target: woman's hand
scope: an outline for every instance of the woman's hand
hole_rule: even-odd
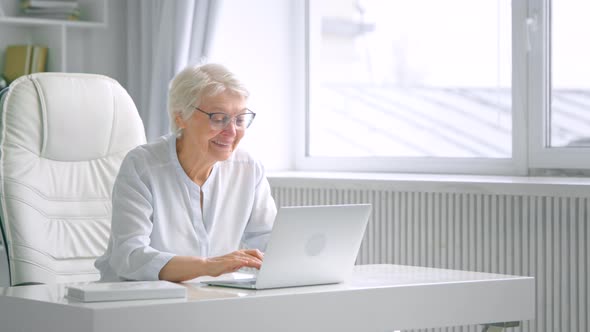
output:
[[[204,258],[193,256],[175,256],[159,271],[159,280],[166,280],[175,282],[179,282],[188,280],[202,276],[218,276],[225,273],[234,272],[243,267],[249,267],[259,269],[262,263],[263,253],[256,249],[247,249],[243,250],[238,250],[228,254],[221,256],[209,258]]]
[[[245,249],[243,250],[238,250],[222,256],[213,257],[205,259],[205,274],[214,277],[227,273],[234,272],[244,267],[249,267],[259,269],[261,266],[264,254],[257,249]]]

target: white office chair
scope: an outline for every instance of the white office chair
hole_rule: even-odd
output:
[[[123,158],[129,150],[145,142],[144,128],[133,101],[123,87],[111,78],[93,74],[39,73],[19,78],[14,81],[0,99],[0,223],[5,251],[0,251],[0,264],[5,253],[9,268],[0,266],[0,273],[9,273],[10,285],[37,283],[55,283],[98,280],[99,276],[93,265],[95,258],[103,253],[107,244],[110,228],[112,186]]]

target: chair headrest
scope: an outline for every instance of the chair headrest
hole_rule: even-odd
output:
[[[10,90],[4,99],[3,119],[6,142],[19,145],[43,158],[60,161],[80,161],[97,159],[124,150],[137,144],[138,135],[144,135],[143,127],[137,119],[138,115],[135,105],[125,89],[115,80],[105,76],[92,74],[50,73],[38,73],[19,78],[10,85]]]

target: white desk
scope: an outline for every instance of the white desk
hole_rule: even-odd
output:
[[[64,298],[64,285],[42,285],[0,288],[0,331],[82,331],[97,332],[140,331],[144,332],[179,331],[391,331],[397,329],[424,328],[528,320],[534,318],[535,293],[534,278],[395,265],[365,265],[356,267],[350,280],[342,284],[256,291],[205,286],[197,282],[185,283],[189,293],[186,299],[176,299],[86,303],[81,303]]]

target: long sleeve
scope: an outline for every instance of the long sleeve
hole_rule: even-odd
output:
[[[152,217],[154,209],[154,200],[148,184],[148,180],[141,177],[141,164],[133,153],[129,153],[123,162],[113,188],[113,202],[111,226],[111,236],[106,254],[97,260],[96,265],[103,273],[102,279],[151,280],[157,280],[161,268],[175,255],[170,253],[157,250],[150,246],[150,238],[153,228],[153,222]]]
[[[132,280],[158,280],[159,270],[175,255],[170,253],[158,251],[150,246],[150,236],[153,226],[151,218],[153,211],[153,202],[152,195],[147,185],[140,177],[131,160],[126,160],[122,167],[113,189],[113,204],[111,238],[112,242],[112,251],[108,263],[116,274],[120,277]]]

